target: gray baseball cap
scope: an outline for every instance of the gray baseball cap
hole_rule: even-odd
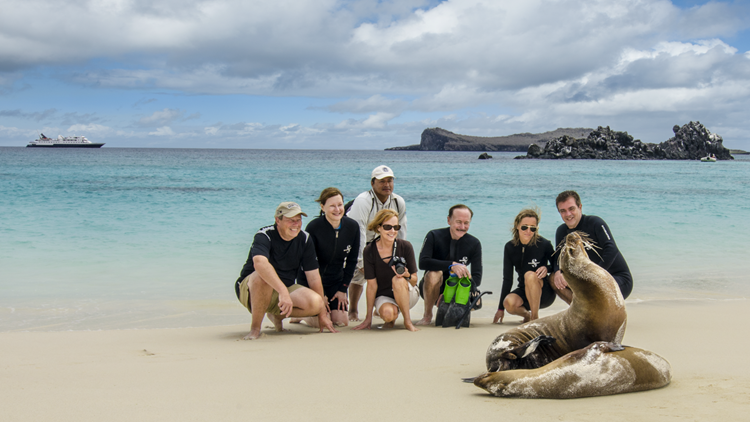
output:
[[[281,202],[275,212],[275,218],[285,217],[290,218],[299,215],[308,216],[301,209],[300,205],[294,202]]]

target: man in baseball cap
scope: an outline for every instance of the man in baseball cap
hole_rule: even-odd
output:
[[[381,209],[392,209],[398,213],[398,220],[401,227],[396,236],[400,239],[406,239],[407,224],[405,200],[393,192],[395,176],[391,168],[385,165],[379,165],[371,171],[371,190],[362,193],[355,198],[346,216],[356,220],[360,227],[360,246],[357,266],[352,280],[349,286],[349,320],[358,322],[358,302],[361,296],[365,282],[362,255],[365,245],[375,238],[376,232],[366,230],[369,223]]]
[[[282,202],[275,210],[275,224],[261,228],[255,235],[248,258],[235,285],[236,296],[252,315],[251,331],[243,338],[250,340],[259,338],[261,334],[261,323],[266,313],[272,321],[277,331],[283,331],[282,318],[318,316],[321,332],[325,328],[332,332],[336,332],[327,313],[326,304],[314,245],[307,232],[302,230],[302,216],[307,216],[295,202]],[[300,268],[304,271],[310,288],[295,284],[297,274]]]

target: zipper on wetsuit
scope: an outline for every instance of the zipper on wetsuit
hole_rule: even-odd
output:
[[[332,260],[334,259],[337,251],[337,243],[339,235],[339,229],[335,229],[335,235],[334,250],[333,255],[331,259]],[[330,260],[329,262],[326,266],[323,272],[324,275],[327,271],[328,266],[330,265]],[[322,278],[322,273],[321,276]]]

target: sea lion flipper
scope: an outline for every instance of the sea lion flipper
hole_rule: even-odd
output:
[[[525,358],[535,351],[539,346],[544,345],[549,345],[554,344],[556,340],[554,337],[542,335],[537,337],[521,346],[517,350],[522,349],[520,348],[525,347],[525,350],[520,354],[521,358]]]

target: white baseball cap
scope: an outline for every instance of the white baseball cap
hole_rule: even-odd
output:
[[[377,167],[372,171],[371,178],[382,179],[387,177],[391,177],[395,178],[393,171],[388,166],[382,165]]]

